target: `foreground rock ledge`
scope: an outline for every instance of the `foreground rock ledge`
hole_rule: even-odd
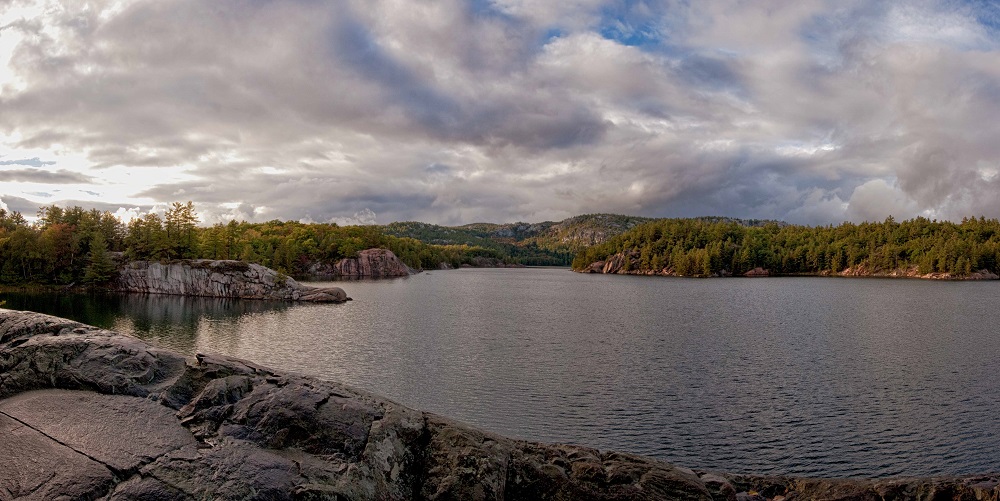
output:
[[[45,315],[0,309],[0,499],[136,499],[523,500],[798,499],[999,499],[998,476],[847,481],[745,476],[693,471],[648,458],[569,445],[554,445],[519,441],[484,432],[440,416],[418,411],[340,384],[280,373],[233,358],[200,355],[193,361],[128,336]]]

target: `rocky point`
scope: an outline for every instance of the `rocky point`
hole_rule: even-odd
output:
[[[231,260],[182,260],[164,263],[139,261],[128,263],[121,267],[109,286],[113,291],[139,293],[250,299],[258,299],[340,303],[349,300],[344,290],[338,287],[313,287],[300,284],[293,279],[261,265]]]

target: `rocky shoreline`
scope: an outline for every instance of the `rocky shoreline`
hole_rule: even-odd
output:
[[[42,314],[0,309],[0,473],[0,499],[269,499],[392,500],[662,500],[923,499],[1000,500],[1000,476],[863,480],[824,480],[698,472],[649,458],[570,445],[526,442],[495,435],[434,414],[411,409],[381,397],[337,383],[283,373],[232,358],[201,354],[191,360],[125,335]]]
[[[229,298],[297,301],[327,303],[340,303],[350,300],[343,289],[336,287],[318,287],[306,286],[263,266],[240,261],[222,260],[181,260],[164,263],[137,261],[127,263],[119,268],[116,275],[106,287],[110,291],[119,292]]]
[[[582,269],[573,270],[582,273],[611,274],[627,275],[710,278],[739,276],[746,277],[801,276],[875,278],[901,278],[962,281],[977,280],[1000,280],[1000,275],[985,269],[974,271],[966,275],[955,275],[943,272],[921,273],[916,266],[888,270],[867,268],[863,266],[845,269],[839,272],[826,271],[815,273],[798,273],[790,275],[772,273],[769,269],[758,267],[738,275],[733,274],[725,271],[709,275],[680,275],[672,267],[656,270],[640,268],[638,264],[639,253],[617,253],[606,260],[594,262]]]
[[[418,272],[404,263],[389,249],[374,248],[360,251],[357,257],[341,259],[333,263],[314,263],[309,266],[308,278],[318,280],[347,279],[390,278],[408,276]]]

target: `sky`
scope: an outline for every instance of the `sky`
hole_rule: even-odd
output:
[[[815,224],[917,217],[958,220],[966,216],[1000,217],[1000,4],[994,1],[908,0],[757,0],[280,0],[0,0],[0,205],[33,217],[39,207],[55,203],[108,210],[126,219],[176,202],[193,201],[204,222],[287,220],[365,224],[412,220],[441,224],[559,220],[579,214],[605,212],[657,217],[730,216]]]

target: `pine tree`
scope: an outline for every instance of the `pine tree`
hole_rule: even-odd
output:
[[[174,202],[165,214],[165,227],[167,242],[167,254],[169,258],[192,258],[196,256],[198,249],[196,235],[198,218],[194,210],[193,202],[189,201],[185,204]]]
[[[101,233],[94,233],[90,244],[89,263],[85,270],[83,279],[85,283],[92,285],[106,283],[113,277],[116,270],[116,267],[107,249],[107,244],[104,237]]]

